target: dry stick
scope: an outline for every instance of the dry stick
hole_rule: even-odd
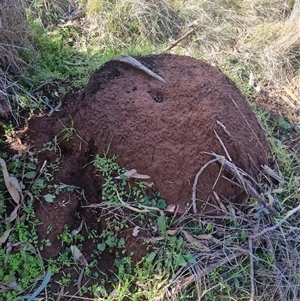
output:
[[[214,128],[213,130],[214,132],[217,137],[217,139],[218,139],[226,154],[230,162],[231,161],[232,163],[232,160],[223,142],[215,130]]]
[[[251,290],[250,301],[254,301],[255,295],[255,290],[254,273],[254,262],[252,252],[252,242],[253,242],[251,238],[248,241],[249,248],[249,252],[250,270],[250,276]]]
[[[218,161],[218,159],[213,159],[206,163],[197,173],[195,177],[193,187],[192,194],[192,198],[193,210],[195,214],[197,213],[196,200],[197,185],[199,178],[201,174],[204,170],[207,167],[211,164]]]
[[[219,179],[223,170],[223,163],[220,169],[217,177],[211,190],[212,191],[214,192],[215,186],[216,186]],[[216,198],[216,195],[215,196]]]
[[[117,190],[118,189],[115,189],[118,198],[121,204],[125,207],[135,212],[142,213],[144,213],[152,211],[158,211],[162,217],[163,215],[164,217],[164,212],[160,209],[156,207],[152,207],[140,204],[144,209],[139,209],[128,204],[122,200]]]
[[[272,178],[279,182],[279,184],[281,184],[285,183],[285,180],[279,176],[276,172],[266,165],[262,165],[264,166],[261,166],[263,170],[263,174],[264,173],[268,175]]]
[[[224,124],[217,119],[215,119],[215,121],[224,131],[227,135],[231,137],[231,136]]]
[[[273,216],[278,216],[278,212],[273,208],[271,206],[265,199],[263,196],[261,196],[251,184],[248,180],[244,179],[244,175],[248,175],[251,180],[251,177],[245,172],[239,168],[237,168],[234,164],[230,162],[223,156],[218,155],[214,153],[210,153],[222,164],[224,164],[225,169],[226,169],[236,176],[238,181],[243,187],[246,193],[254,197],[260,201],[270,212]]]
[[[234,100],[231,95],[229,95],[232,101],[239,111],[245,121],[247,125],[250,129],[257,140],[261,146],[264,150],[267,155],[267,151],[266,150],[260,141],[260,140],[256,134],[253,129],[250,125],[243,113],[242,113],[240,109]]]
[[[211,265],[202,271],[202,274],[198,277],[197,278],[201,278],[211,273],[214,269],[222,266],[232,261],[233,260],[235,260],[242,255],[246,253],[243,252],[238,252],[230,255],[220,260],[214,264]],[[177,294],[181,291],[183,290],[191,284],[196,281],[196,276],[192,275],[182,280],[183,281],[177,280],[178,284],[176,284],[173,288],[171,292],[172,297]],[[152,301],[157,301],[164,300],[164,299],[166,292],[161,295],[151,300]],[[170,286],[172,285],[167,285]]]
[[[59,292],[59,294],[56,300],[56,301],[60,301],[62,297],[62,296],[64,293],[64,286],[62,286]]]
[[[192,29],[186,33],[181,37],[175,41],[169,46],[163,50],[165,52],[170,50],[174,47],[182,40],[186,38],[190,35],[195,31],[195,28]]]
[[[161,82],[166,83],[166,81],[159,75],[155,73],[146,67],[141,63],[132,57],[130,56],[123,56],[112,59],[112,61],[116,61],[124,63],[129,65],[132,66],[132,67],[144,72],[145,73]]]
[[[297,206],[297,207],[289,211],[287,215],[281,220],[273,226],[271,227],[269,227],[258,233],[254,235],[250,236],[250,239],[255,239],[263,235],[267,232],[272,231],[279,227],[280,226],[290,217],[300,210],[300,205]]]

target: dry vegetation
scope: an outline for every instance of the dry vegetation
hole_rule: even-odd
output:
[[[12,76],[18,76],[22,73],[23,63],[20,53],[23,50],[29,50],[33,51],[33,48],[30,39],[32,35],[30,28],[28,26],[26,18],[26,2],[23,0],[6,0],[0,2],[0,116],[7,117],[12,110],[14,100],[16,95],[16,90],[23,88],[16,84]]]

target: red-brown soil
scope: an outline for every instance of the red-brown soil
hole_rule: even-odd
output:
[[[266,164],[269,147],[264,134],[257,121],[255,115],[236,85],[217,68],[195,59],[189,57],[170,55],[156,55],[136,58],[154,72],[158,73],[166,80],[165,84],[124,63],[113,61],[108,62],[92,75],[88,84],[82,94],[75,93],[66,97],[59,112],[54,112],[52,116],[35,116],[30,120],[29,127],[24,136],[24,142],[33,147],[42,150],[43,144],[52,140],[63,130],[62,124],[69,128],[72,119],[77,133],[87,144],[75,135],[62,141],[56,150],[44,150],[39,153],[40,166],[46,160],[51,163],[57,155],[61,156],[59,169],[54,175],[54,183],[63,183],[83,188],[85,197],[79,201],[75,194],[63,192],[51,203],[47,203],[42,199],[36,205],[36,217],[41,223],[37,228],[40,239],[49,238],[52,242],[52,246],[44,249],[42,255],[46,258],[55,256],[62,251],[61,243],[57,238],[66,224],[71,230],[76,229],[84,218],[88,230],[83,229],[82,234],[86,236],[88,231],[95,230],[100,233],[105,223],[105,218],[100,223],[96,220],[102,213],[98,210],[81,206],[101,202],[101,178],[97,177],[91,162],[95,154],[101,154],[110,146],[109,154],[118,156],[118,163],[127,169],[136,169],[141,174],[149,175],[155,187],[168,204],[176,204],[182,213],[191,202],[193,181],[197,172],[206,163],[213,158],[211,152],[228,157],[217,136],[218,134],[233,162],[255,178],[256,172],[251,160],[257,165]],[[241,204],[245,201],[246,194],[221,176],[233,177],[223,172],[219,176],[220,166],[215,163],[208,166],[201,176],[197,187],[198,211],[202,214],[210,214],[214,204],[215,195],[212,191],[213,186],[215,192],[223,202]],[[136,261],[145,253],[145,248],[141,248],[141,242],[132,237],[129,230],[120,235],[126,236],[128,245],[136,254]],[[89,262],[91,253],[98,243],[86,238],[81,249]],[[102,272],[112,267],[113,256],[109,253],[103,253],[100,263]],[[47,234],[48,225],[53,227],[51,234]],[[226,127],[226,131],[216,122],[218,121]],[[213,214],[219,214],[214,208]]]
[[[75,126],[80,134],[101,153],[110,145],[111,154],[117,154],[119,163],[128,169],[136,168],[140,173],[149,175],[157,188],[169,204],[177,204],[183,212],[187,203],[191,202],[192,184],[197,171],[213,157],[203,152],[214,153],[226,156],[225,152],[214,131],[218,134],[235,164],[251,174],[256,174],[250,162],[250,156],[258,165],[267,161],[268,144],[252,110],[234,83],[225,76],[216,68],[195,59],[170,55],[141,57],[142,63],[163,76],[167,83],[162,83],[123,63],[111,62],[106,64],[92,76],[88,85],[84,91],[82,99],[76,108],[74,116]],[[212,165],[203,174],[200,180],[198,199],[204,204],[211,195],[211,190],[217,178],[220,166]],[[241,202],[240,191],[224,180],[220,180],[216,185],[215,191],[226,199],[233,199],[237,202]],[[225,126],[230,136],[217,124],[217,119]]]

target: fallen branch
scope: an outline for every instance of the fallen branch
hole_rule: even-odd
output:
[[[170,50],[174,47],[181,41],[186,38],[190,35],[195,31],[195,28],[194,28],[190,30],[181,37],[172,43],[170,43],[172,44],[163,50],[165,52]]]
[[[197,209],[196,203],[197,199],[196,192],[197,194],[197,186],[200,176],[206,167],[207,168],[211,163],[218,162],[223,166],[221,167],[233,174],[237,178],[238,183],[231,181],[233,184],[238,185],[242,189],[249,195],[259,200],[269,211],[273,216],[278,216],[277,210],[270,205],[263,195],[260,195],[250,182],[252,182],[257,185],[256,181],[248,174],[241,169],[237,167],[234,163],[230,162],[223,156],[218,155],[214,153],[204,153],[206,154],[213,155],[215,158],[206,163],[198,172],[195,177],[192,193],[192,199],[193,211],[196,215]],[[245,179],[249,177],[249,180]]]
[[[158,211],[162,217],[163,215],[164,217],[164,212],[160,209],[156,207],[152,207],[140,204],[138,205],[145,209],[139,209],[128,204],[122,200],[117,190],[115,190],[117,194],[117,196],[121,204],[125,207],[135,212],[142,213],[146,213],[152,211]]]
[[[251,238],[248,241],[249,248],[249,252],[250,270],[250,276],[251,290],[250,301],[254,301],[255,295],[255,290],[254,273],[254,262],[252,252],[252,246],[253,242]]]
[[[199,178],[201,174],[204,170],[207,167],[212,163],[213,163],[219,160],[217,159],[213,159],[206,163],[198,172],[195,177],[193,186],[192,195],[192,199],[193,211],[196,215],[197,211],[196,200],[197,200],[196,196],[197,190],[197,184],[199,180]]]
[[[277,210],[270,205],[264,197],[264,196],[260,195],[257,191],[252,185],[250,181],[244,178],[246,177],[252,180],[252,177],[245,172],[241,169],[237,167],[234,163],[230,162],[223,156],[218,155],[214,153],[210,153],[217,159],[217,161],[223,165],[226,170],[230,172],[234,175],[236,176],[237,180],[245,192],[249,195],[259,200],[269,211],[272,215],[277,216],[278,216],[278,214]]]
[[[242,252],[238,252],[228,256],[209,266],[203,270],[201,272],[201,276],[197,275],[197,280],[195,275],[190,276],[178,281],[177,282],[171,290],[171,292],[167,292],[167,287],[165,288],[165,292],[159,296],[152,299],[151,301],[158,301],[165,300],[166,293],[168,296],[173,297],[182,291],[195,281],[206,276],[211,273],[214,269],[218,268],[232,261],[233,260],[235,260],[242,255],[246,253]],[[167,285],[171,287],[171,284]]]
[[[272,231],[279,227],[280,226],[290,217],[300,210],[300,205],[297,206],[297,207],[289,211],[287,215],[281,220],[273,226],[271,227],[269,227],[258,233],[254,235],[250,236],[250,239],[256,239],[261,236],[265,234],[267,232]]]

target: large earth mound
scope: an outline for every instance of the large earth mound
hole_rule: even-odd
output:
[[[127,169],[136,169],[139,173],[149,175],[155,186],[169,204],[179,205],[180,211],[184,210],[191,201],[194,178],[199,169],[212,158],[211,152],[231,158],[233,163],[254,177],[256,172],[253,162],[258,165],[267,163],[268,143],[254,113],[236,85],[217,68],[190,57],[164,54],[136,58],[146,67],[163,77],[166,83],[158,80],[124,62],[114,61],[108,62],[92,75],[80,101],[76,105],[76,111],[73,117],[77,131],[98,153],[102,153],[110,144],[110,153],[118,155],[118,162]],[[220,166],[216,163],[209,165],[201,175],[197,188],[198,211],[211,209],[208,203],[213,205],[216,194],[225,202],[240,203],[244,201],[245,195],[240,189],[219,175]]]
[[[224,156],[255,179],[257,171],[255,165],[266,164],[269,145],[253,111],[235,84],[218,69],[202,61],[188,57],[164,54],[135,58],[149,69],[163,77],[164,83],[126,63],[114,60],[108,62],[92,75],[88,84],[81,96],[74,94],[63,101],[63,108],[49,116],[36,116],[30,120],[29,127],[25,132],[26,145],[38,147],[40,165],[55,161],[58,151],[60,158],[60,165],[54,176],[54,182],[83,187],[88,203],[101,202],[101,179],[95,176],[91,163],[96,153],[101,154],[109,148],[111,155],[117,155],[119,164],[128,170],[135,169],[141,174],[150,176],[155,189],[159,191],[168,204],[178,205],[179,212],[183,212],[192,202],[192,193],[194,180],[197,173],[206,163],[213,159],[212,153]],[[215,202],[242,204],[247,197],[246,193],[238,186],[232,183],[234,175],[222,170],[220,163],[215,162],[205,168],[197,182],[196,201],[197,213],[218,214]],[[75,225],[75,211],[80,211],[100,232],[102,226],[97,222],[98,214],[78,206],[79,202],[76,197],[61,192],[60,199],[67,200],[67,206],[62,206],[58,197],[54,203],[40,203],[36,205],[37,216],[44,222],[38,226],[39,235],[51,237],[53,253],[46,256],[55,256],[61,247],[56,235],[61,233],[66,223],[70,228]],[[45,143],[53,140],[56,135],[62,141],[54,151],[45,147]],[[55,224],[53,232],[46,236],[47,226]],[[64,139],[71,129],[72,136]]]
[[[138,173],[151,176],[149,183],[154,183],[153,189],[160,191],[163,198],[170,204],[178,205],[181,213],[191,204],[193,184],[197,172],[208,162],[213,159],[212,152],[225,157],[254,178],[258,170],[254,165],[266,164],[269,147],[263,131],[260,127],[253,112],[236,85],[217,68],[190,57],[171,55],[156,55],[135,58],[149,69],[163,77],[164,83],[138,69],[120,61],[109,61],[93,74],[82,94],[75,93],[67,95],[61,108],[50,116],[36,115],[31,118],[28,127],[19,132],[19,140],[30,149],[38,149],[39,172],[46,168],[49,177],[53,172],[53,184],[65,184],[83,188],[84,193],[76,188],[80,193],[80,200],[75,192],[63,190],[57,194],[53,202],[47,203],[41,196],[39,201],[35,202],[35,216],[40,222],[37,226],[39,241],[49,240],[52,245],[40,251],[44,258],[53,257],[64,250],[59,236],[67,226],[70,231],[80,228],[83,220],[86,226],[80,232],[85,238],[82,249],[87,261],[92,260],[91,255],[99,243],[89,235],[93,231],[100,233],[105,227],[105,218],[98,220],[102,213],[88,206],[81,206],[101,202],[102,179],[96,174],[91,162],[96,154],[101,154],[109,148],[109,155],[118,154],[118,163],[127,169],[137,169]],[[217,202],[242,204],[247,196],[244,191],[230,181],[234,176],[223,170],[220,163],[216,162],[207,166],[201,174],[197,186],[196,202],[198,214],[218,215]],[[132,231],[127,230],[119,233],[126,238],[126,251],[134,250],[134,261],[138,262],[147,250],[142,241],[132,236]],[[102,271],[109,271],[113,266],[114,256],[108,251],[102,253],[98,263]],[[54,165],[59,157],[59,166]]]

